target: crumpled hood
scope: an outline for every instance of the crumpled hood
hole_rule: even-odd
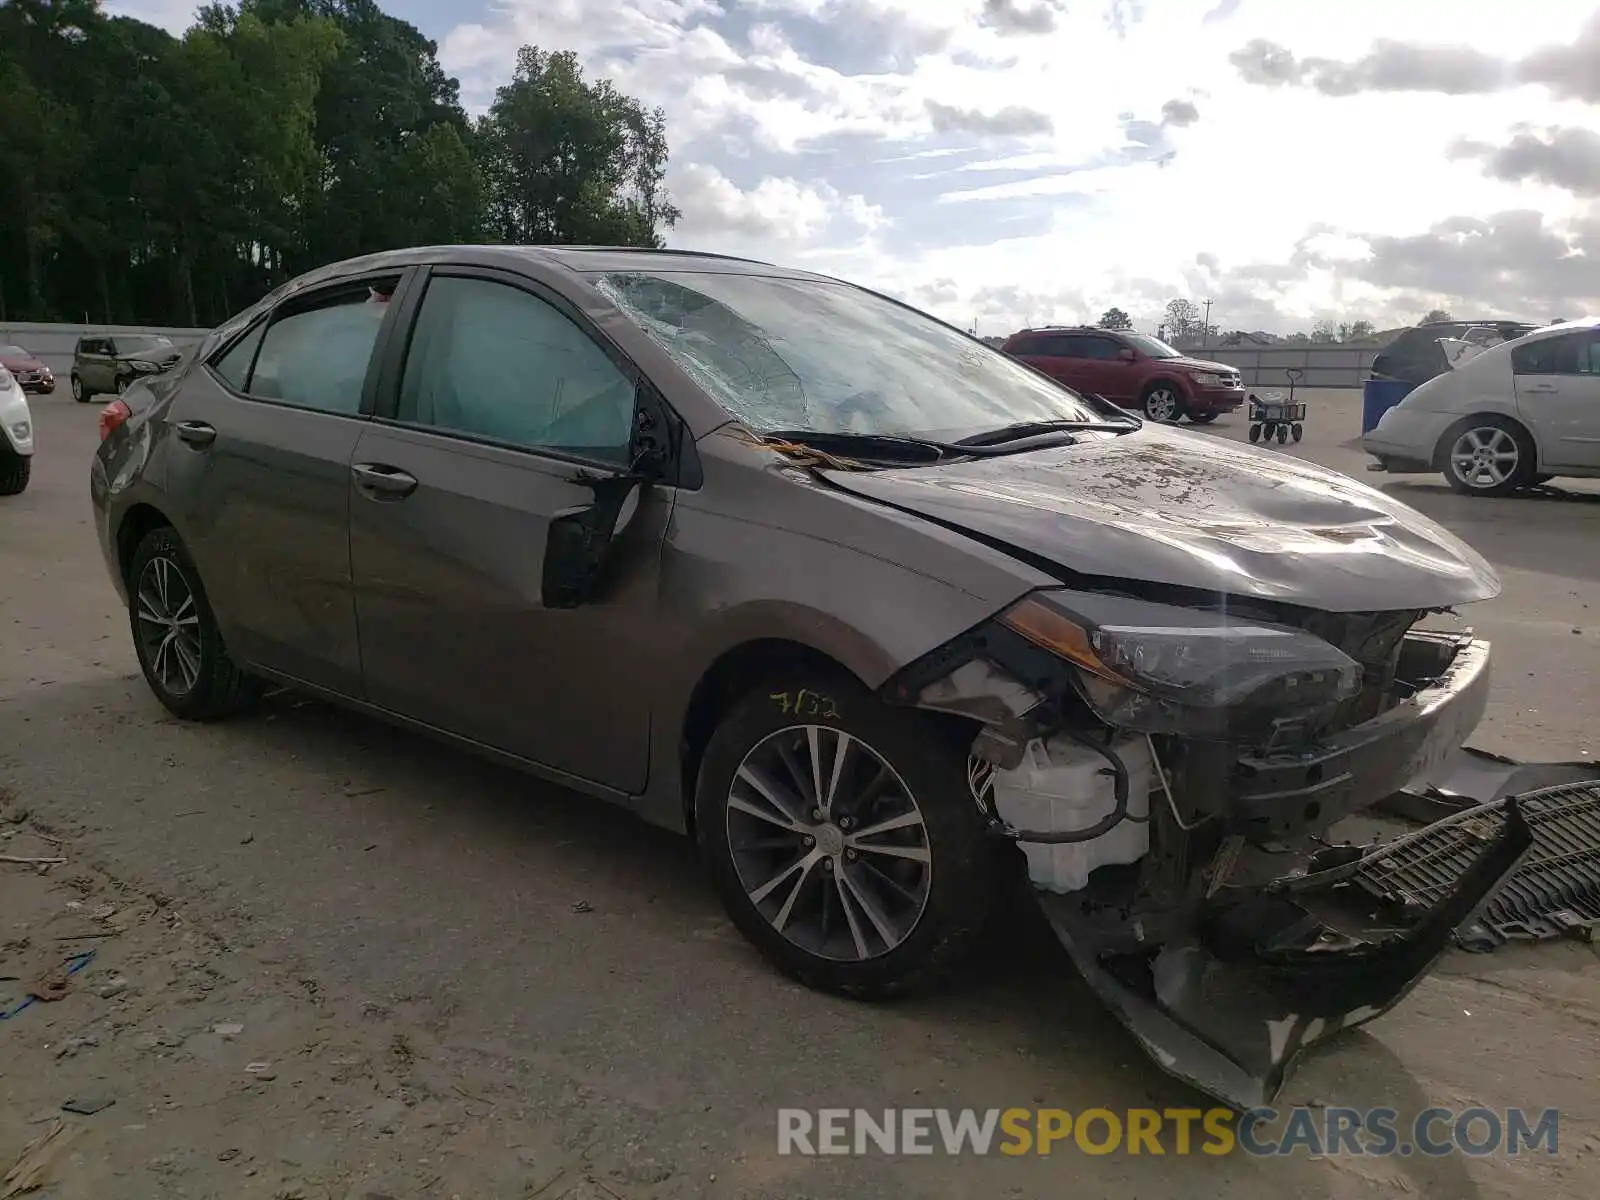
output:
[[[180,348],[174,346],[154,348],[147,351],[132,351],[116,356],[120,362],[143,361],[152,363],[163,368],[171,367],[183,356]]]
[[[1085,435],[1072,446],[928,467],[821,472],[836,487],[1041,556],[1075,573],[1190,587],[1338,612],[1444,607],[1494,597],[1502,586],[1492,567],[1464,542],[1412,508],[1345,476],[1272,452],[1149,424],[1133,434]]]

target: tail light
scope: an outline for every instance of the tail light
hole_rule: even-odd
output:
[[[99,415],[99,428],[100,438],[103,442],[118,428],[132,416],[132,411],[122,399],[116,399],[104,406]]]

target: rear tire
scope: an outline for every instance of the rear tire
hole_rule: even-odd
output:
[[[20,454],[0,435],[0,496],[18,495],[25,491],[31,478],[31,455]]]
[[[695,811],[699,841],[721,900],[734,924],[776,968],[814,989],[863,999],[885,999],[931,984],[953,969],[972,950],[996,902],[999,855],[970,791],[965,746],[925,713],[885,705],[845,673],[802,668],[756,687],[727,712],[709,742],[697,781]]]
[[[135,550],[129,572],[129,620],[137,656],[148,685],[163,705],[175,715],[186,720],[209,721],[229,716],[251,705],[260,695],[260,683],[240,670],[230,658],[197,570],[175,530],[166,525],[148,532]]]
[[[1536,475],[1536,449],[1527,431],[1515,421],[1496,413],[1467,418],[1453,426],[1440,441],[1437,454],[1445,479],[1456,492],[1469,495],[1497,497],[1509,495],[1532,484]]]

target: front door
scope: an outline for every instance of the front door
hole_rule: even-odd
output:
[[[79,365],[79,376],[87,391],[98,392],[114,391],[115,364],[112,341],[107,338],[97,338],[84,343],[82,359]]]
[[[655,618],[661,549],[673,492],[648,488],[615,556],[615,571],[602,595],[574,609],[547,609],[541,599],[545,548],[551,517],[593,502],[581,479],[626,468],[632,439],[637,376],[553,298],[525,280],[492,272],[436,270],[423,293],[400,376],[392,421],[376,421],[364,431],[354,453],[351,545],[366,696],[374,704],[576,777],[634,794],[645,787],[650,736],[648,688],[633,674],[658,626]]]
[[[1536,433],[1545,453],[1544,465],[1551,470],[1562,467],[1600,468],[1600,330],[1588,330],[1537,340],[1514,347],[1512,357],[1518,411]]]
[[[171,438],[166,481],[189,548],[231,648],[245,662],[350,696],[360,696],[361,676],[349,552],[350,462],[366,420],[362,410],[375,349],[398,278],[386,275],[295,297],[234,343],[219,359],[193,372],[164,417]]]

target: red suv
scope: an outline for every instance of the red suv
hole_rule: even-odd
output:
[[[1190,358],[1152,336],[1090,327],[1052,327],[1025,330],[1008,337],[1002,350],[1078,392],[1096,394],[1124,408],[1137,409],[1154,421],[1172,423],[1187,415],[1194,423],[1206,423],[1243,405],[1246,395],[1238,369],[1226,364]]]

